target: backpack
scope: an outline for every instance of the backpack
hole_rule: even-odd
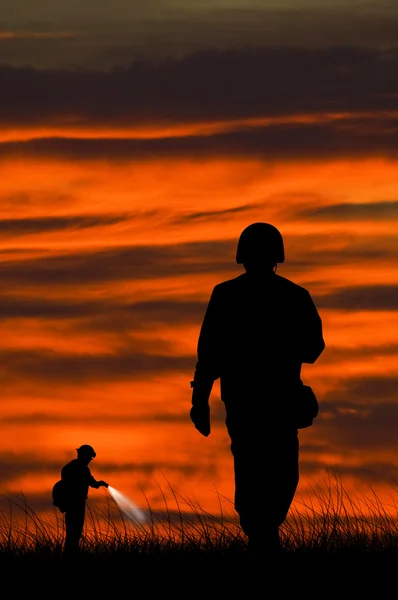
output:
[[[53,505],[57,507],[63,514],[66,510],[66,488],[64,480],[58,480],[54,485],[52,489],[52,495]]]

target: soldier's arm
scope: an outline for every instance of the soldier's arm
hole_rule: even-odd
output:
[[[101,480],[96,480],[92,475],[90,471],[89,472],[89,476],[88,483],[90,487],[97,489],[104,486],[104,487],[108,487],[108,485],[105,481]]]
[[[89,482],[89,486],[93,488],[98,489],[100,486],[99,481],[96,481],[94,477],[90,477]]]
[[[208,402],[214,381],[219,377],[218,356],[218,349],[219,310],[219,302],[216,286],[213,290],[208,304],[202,324],[198,340],[197,349],[197,361],[193,379],[191,383],[193,390],[192,400],[194,405],[207,404]]]
[[[202,324],[198,340],[197,351],[197,361],[193,379],[191,382],[192,394],[190,416],[196,428],[203,435],[207,437],[210,433],[210,411],[209,400],[214,382],[219,376],[217,360],[217,350],[218,344],[217,335],[219,314],[218,307],[217,291],[215,287],[212,293],[208,304]]]
[[[88,485],[91,485],[89,486],[97,489],[101,487],[109,487],[109,484],[106,482],[102,480],[98,480],[98,481],[94,479],[94,481]]]
[[[303,316],[302,327],[303,325],[301,356],[301,361],[305,363],[312,364],[317,360],[325,348],[325,343],[323,335],[323,330],[322,321],[315,305],[309,292],[306,291],[303,307]]]

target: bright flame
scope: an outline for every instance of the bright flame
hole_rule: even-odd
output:
[[[113,487],[109,486],[108,489],[116,503],[121,510],[131,520],[136,522],[143,523],[146,521],[146,517],[143,511],[138,508],[133,502]]]

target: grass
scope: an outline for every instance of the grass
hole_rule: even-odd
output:
[[[230,573],[227,578],[250,568],[246,544],[233,509],[222,510],[223,499],[220,498],[220,515],[216,517],[203,511],[201,507],[173,492],[177,510],[171,510],[165,499],[165,510],[157,514],[148,507],[146,524],[134,522],[117,506],[110,494],[106,494],[105,504],[88,507],[81,555],[72,570],[89,573],[92,578],[102,580],[106,572],[114,581],[116,571],[120,576],[138,576],[156,571],[172,573],[174,569],[178,577],[196,572],[196,587],[204,584],[204,574],[209,572]],[[327,569],[330,586],[342,572],[354,574],[360,569],[360,581],[364,582],[364,575],[377,572],[389,565],[389,572],[395,576],[395,565],[398,566],[398,508],[393,504],[385,507],[370,488],[367,496],[349,497],[340,478],[336,474],[329,476],[328,485],[312,489],[312,501],[295,502],[294,508],[281,529],[283,551],[277,565],[303,580]],[[63,530],[63,515],[54,508],[54,514],[45,516],[35,513],[29,506],[24,497],[9,499],[9,510],[0,513],[0,566],[5,574],[33,570],[37,573],[65,575],[64,569],[71,569],[62,556]],[[160,583],[155,577],[151,584]]]

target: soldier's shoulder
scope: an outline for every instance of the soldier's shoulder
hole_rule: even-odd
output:
[[[215,286],[215,288],[222,289],[228,289],[236,287],[238,287],[244,283],[245,279],[245,274],[241,274],[241,275],[223,281],[219,283]]]
[[[282,290],[286,291],[288,293],[294,294],[302,296],[306,296],[309,294],[308,290],[304,287],[291,280],[277,274],[275,276],[275,282],[278,287]]]
[[[219,294],[228,293],[232,290],[239,288],[244,284],[244,274],[239,275],[239,276],[225,280],[215,285],[213,291],[215,294]]]

